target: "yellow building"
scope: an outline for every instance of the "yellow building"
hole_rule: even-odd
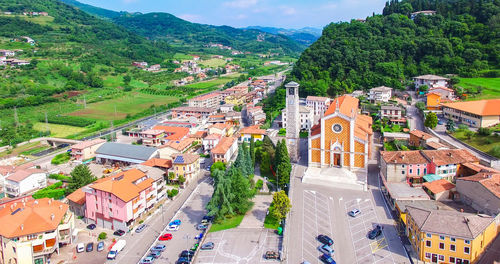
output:
[[[240,138],[241,142],[245,142],[243,141],[249,142],[253,139],[255,141],[261,141],[263,140],[265,135],[266,135],[266,130],[260,129],[258,125],[247,127],[241,129],[240,132]]]
[[[440,109],[441,99],[441,94],[440,94],[436,92],[431,92],[427,94],[426,99],[426,105],[428,110],[436,110]]]
[[[407,235],[419,259],[428,263],[451,263],[468,264],[475,263],[486,248],[495,238],[498,232],[497,224],[494,217],[483,215],[478,215],[454,211],[425,209],[409,206],[407,206],[407,225],[406,229]]]
[[[200,160],[198,154],[188,153],[183,154],[176,154],[173,163],[173,171],[177,178],[182,175],[186,180],[185,184],[187,184],[199,174],[200,170]]]
[[[309,167],[316,167],[320,168],[335,167],[346,168],[350,170],[357,169],[361,169],[366,170],[369,157],[371,154],[371,147],[373,134],[372,129],[372,119],[370,116],[359,114],[358,99],[348,95],[344,95],[335,99],[330,105],[318,124],[312,127],[309,139],[309,150],[308,161]]]
[[[41,264],[46,263],[51,254],[58,252],[61,244],[69,244],[73,241],[71,237],[75,225],[74,220],[74,215],[68,210],[69,205],[56,200],[45,198],[35,200],[26,198],[4,204],[0,208],[0,238],[2,242],[0,249],[1,256],[0,263],[35,264]]]

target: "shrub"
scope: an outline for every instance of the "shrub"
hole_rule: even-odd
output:
[[[177,190],[179,189],[173,189],[171,190],[167,190],[167,194],[169,198],[171,198],[177,195],[179,191]]]
[[[480,127],[482,128],[479,128],[477,133],[482,136],[487,136],[491,135],[492,131],[488,128]]]
[[[68,152],[66,152],[57,155],[51,160],[51,164],[57,165],[65,163],[70,160],[71,156],[72,155]]]
[[[139,223],[139,224],[143,224],[144,222],[144,220],[140,220]]]
[[[257,190],[261,190],[263,187],[263,183],[264,183],[260,178],[256,183],[255,187]]]
[[[50,198],[59,199],[63,198],[65,193],[65,189],[61,188],[63,184],[62,182],[58,182],[56,183],[51,185],[45,188],[39,190],[32,195],[33,199]]]
[[[492,148],[490,152],[490,154],[498,158],[500,158],[500,146],[496,146]]]
[[[51,179],[53,179],[65,182],[69,181],[71,178],[71,177],[60,174],[50,174],[49,177]]]
[[[106,232],[102,232],[98,235],[98,239],[101,240],[103,240],[107,238],[107,233]]]
[[[467,125],[463,124],[459,124],[458,126],[458,130],[463,131],[470,129],[469,128]]]
[[[47,119],[48,123],[59,124],[72,126],[81,127],[85,127],[93,124],[97,121],[87,119],[82,117],[74,116],[73,116],[52,115],[47,117]],[[41,122],[45,122],[45,118],[44,117],[39,120]]]

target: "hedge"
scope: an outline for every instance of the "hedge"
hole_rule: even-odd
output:
[[[68,182],[71,178],[71,177],[60,174],[50,174],[49,177],[51,179],[60,180],[58,181]]]
[[[90,120],[82,117],[74,116],[63,116],[59,115],[55,116],[56,115],[52,115],[47,117],[47,122],[49,123],[67,125],[79,127],[85,127],[93,124],[97,121],[93,120]],[[45,118],[40,118],[39,122],[45,122]]]
[[[62,182],[58,182],[45,188],[39,190],[32,195],[32,197],[36,199],[47,198],[61,199],[63,198],[65,193],[65,189],[61,188],[63,184]]]
[[[71,156],[70,153],[67,152],[56,155],[51,161],[51,164],[57,165],[62,164],[70,160]]]

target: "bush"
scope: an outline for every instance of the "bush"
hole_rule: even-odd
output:
[[[98,239],[101,240],[103,240],[107,238],[107,233],[106,232],[102,232],[98,235]]]
[[[45,188],[39,190],[31,196],[35,199],[48,198],[61,199],[63,198],[65,193],[65,189],[61,188],[63,184],[62,182],[58,182],[56,183],[51,185]]]
[[[57,155],[51,160],[51,164],[57,165],[65,163],[69,161],[71,157],[71,154],[69,152],[65,152]]]
[[[257,190],[261,190],[263,187],[263,183],[264,183],[260,178],[256,183],[255,187]]]
[[[490,154],[498,158],[500,158],[500,146],[496,146],[492,148],[490,152]]]
[[[87,119],[82,117],[75,116],[71,116],[51,115],[53,116],[48,116],[47,119],[48,123],[59,124],[72,126],[81,127],[85,127],[93,124],[97,121]],[[39,120],[41,122],[45,122],[45,118],[44,117]]]
[[[477,133],[482,136],[490,136],[492,132],[489,128],[480,127],[482,128],[479,128]]]
[[[177,195],[179,191],[177,190],[179,189],[173,189],[171,190],[167,190],[167,195],[170,199],[171,198]]]
[[[58,181],[68,182],[71,178],[71,177],[60,174],[50,174],[49,177],[51,179],[60,180]]]

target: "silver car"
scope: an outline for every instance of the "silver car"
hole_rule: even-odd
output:
[[[137,233],[141,233],[147,226],[148,225],[142,224],[138,226],[135,231]]]
[[[362,212],[358,209],[354,209],[352,210],[348,213],[351,217],[355,217],[361,213]]]

